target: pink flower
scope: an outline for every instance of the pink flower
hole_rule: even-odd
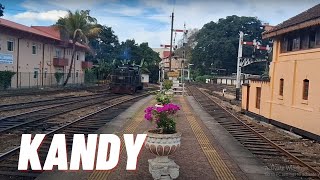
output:
[[[144,114],[146,115],[144,116],[146,120],[151,121],[152,119],[152,115],[150,113],[146,113],[148,114]]]

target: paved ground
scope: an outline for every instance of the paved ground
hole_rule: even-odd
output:
[[[178,131],[182,133],[181,148],[175,154],[171,156],[180,167],[180,175],[177,179],[199,179],[203,180],[210,179],[257,179],[261,180],[268,179],[273,179],[273,177],[268,176],[268,172],[253,156],[250,152],[246,150],[232,137],[208,114],[204,111],[192,97],[184,97],[180,96],[175,98],[175,102],[182,105],[182,110],[178,112],[177,125]],[[148,171],[148,165],[147,160],[155,157],[144,148],[140,154],[136,171],[126,171],[126,151],[123,147],[120,157],[120,162],[116,168],[112,171],[74,172],[51,172],[43,173],[38,179],[57,179],[61,180],[68,179],[134,179],[152,179],[151,175]],[[142,133],[148,129],[152,128],[152,125],[145,121],[143,117],[145,106],[156,104],[152,97],[148,97],[136,103],[127,110],[105,126],[100,129],[97,133],[115,133],[119,135],[126,133]]]

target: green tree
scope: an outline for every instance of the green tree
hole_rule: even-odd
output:
[[[95,53],[87,53],[88,60],[89,59],[93,59],[95,63],[99,63],[102,61],[104,61],[108,63],[112,63],[114,60],[118,60],[119,58],[120,51],[119,46],[120,46],[118,38],[114,33],[114,32],[111,27],[103,26],[101,26],[101,31],[97,37],[89,38],[89,45],[93,51]]]
[[[5,8],[0,2],[0,17],[4,15],[3,14]]]
[[[229,74],[236,72],[239,36],[239,31],[243,31],[246,35],[244,41],[251,41],[255,39],[262,42],[262,45],[266,45],[266,41],[261,41],[261,34],[263,31],[261,21],[254,17],[240,17],[233,15],[234,16],[229,16],[224,19],[223,18],[216,22],[210,22],[204,25],[199,31],[196,35],[195,40],[196,44],[192,51],[192,56],[191,61],[194,65],[195,71],[199,75],[212,74],[217,69],[225,69],[226,73]],[[249,71],[253,73],[261,73],[264,68],[264,64],[255,64],[247,67],[245,72]],[[243,57],[251,57],[253,54],[253,47],[244,47],[243,53]],[[256,52],[256,57],[261,56],[259,55],[264,53],[259,51],[260,52]]]
[[[71,61],[68,73],[65,81],[63,84],[64,87],[68,82],[69,78],[70,78],[74,60],[74,58],[76,51],[76,43],[87,44],[88,44],[88,37],[93,37],[98,35],[101,30],[101,29],[97,24],[97,20],[89,15],[90,11],[88,10],[77,10],[74,12],[68,11],[68,15],[65,17],[60,18],[57,22],[55,26],[59,29],[62,35],[62,37],[66,37],[67,42],[70,38],[72,42],[72,49],[73,47]]]
[[[158,68],[158,64],[161,60],[161,59],[158,54],[150,48],[146,42],[142,43],[139,45],[134,41],[136,40],[125,40],[127,41],[121,43],[120,48],[120,54],[119,56],[122,61],[121,62],[128,64],[132,64],[141,65],[142,67],[143,72],[148,72],[150,75],[150,81],[153,82],[157,82],[158,78],[158,73],[159,69]]]

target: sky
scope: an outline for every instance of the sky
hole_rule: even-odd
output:
[[[135,39],[136,43],[148,42],[150,47],[155,48],[160,47],[160,44],[170,44],[171,13],[174,11],[174,29],[182,29],[185,23],[187,29],[201,29],[203,25],[211,21],[215,22],[221,18],[232,15],[257,17],[263,22],[272,25],[276,25],[320,3],[320,0],[42,0],[0,0],[0,3],[5,6],[5,10],[3,18],[29,26],[34,25],[51,25],[55,23],[59,17],[65,16],[68,10],[73,11],[77,9],[81,10],[90,9],[90,15],[96,18],[100,24],[112,27],[121,42],[127,39]],[[177,41],[182,37],[179,33],[176,36]]]

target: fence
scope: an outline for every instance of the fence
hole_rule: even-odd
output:
[[[27,72],[18,72],[20,73],[14,75],[11,80],[11,87],[8,88],[27,88],[48,87],[55,87],[60,86],[63,84],[67,77],[67,73],[61,73],[60,77],[59,79],[55,73],[47,73]],[[87,73],[71,73],[71,75],[68,81],[68,86],[85,85],[96,84],[100,78],[96,74],[89,72],[90,73],[85,72]]]

